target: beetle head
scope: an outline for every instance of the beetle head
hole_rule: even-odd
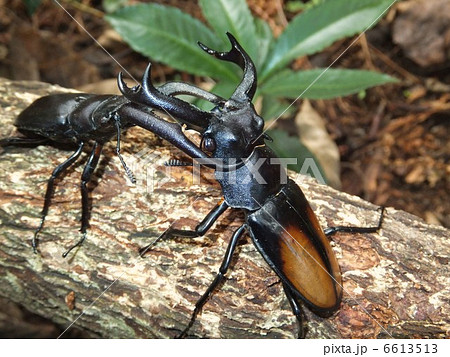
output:
[[[203,151],[211,153],[214,158],[223,158],[226,164],[230,158],[238,159],[247,158],[251,153],[254,147],[260,143],[254,140],[261,136],[264,123],[262,118],[257,115],[251,103],[246,104],[248,105],[237,107],[217,107],[211,112],[215,115],[211,118],[211,122],[207,129],[202,136],[202,143],[201,148]]]
[[[214,103],[218,105],[210,112],[206,112],[176,97],[169,95],[153,86],[150,75],[151,65],[148,66],[143,76],[142,85],[131,88],[127,87],[120,72],[118,79],[119,89],[125,97],[134,103],[155,109],[161,110],[172,116],[179,122],[186,125],[188,129],[193,129],[202,134],[202,141],[201,146],[203,151],[210,153],[216,158],[223,158],[226,165],[231,158],[239,160],[248,157],[256,146],[262,144],[264,139],[263,131],[264,121],[256,112],[251,102],[256,90],[257,82],[256,69],[250,57],[231,34],[227,33],[232,48],[227,52],[218,52],[201,43],[198,45],[207,53],[221,60],[232,62],[240,66],[243,71],[243,78],[229,99],[225,101],[221,98],[213,95],[215,99]]]

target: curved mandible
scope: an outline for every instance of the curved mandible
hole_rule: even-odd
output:
[[[188,95],[196,97],[207,101],[217,105],[223,106],[226,101],[225,99],[215,94],[202,89],[194,85],[182,82],[168,82],[158,87],[159,91],[166,95],[174,96],[179,95]]]
[[[256,90],[257,84],[257,78],[256,69],[254,64],[250,57],[241,46],[232,34],[227,31],[227,35],[232,46],[231,50],[227,52],[219,52],[212,49],[200,42],[197,43],[203,50],[209,54],[214,56],[219,59],[235,63],[241,67],[244,72],[242,80],[230,98],[239,102],[252,100]]]
[[[123,74],[120,72],[118,76],[118,86],[122,94],[133,103],[149,106],[152,109],[157,109],[166,113],[172,117],[177,121],[187,125],[187,128],[202,132],[208,127],[211,117],[211,113],[203,111],[188,103],[178,98],[173,97],[158,90],[153,84],[151,80],[151,64],[149,64],[146,69],[142,79],[142,87],[140,85],[130,88],[126,84],[123,79]]]

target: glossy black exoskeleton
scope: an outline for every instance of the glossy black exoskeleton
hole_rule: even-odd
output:
[[[75,152],[67,159],[55,168],[47,184],[46,194],[39,227],[35,231],[32,241],[33,251],[37,252],[37,237],[42,228],[51,203],[55,180],[76,161],[89,141],[94,143],[81,177],[81,197],[82,205],[81,230],[82,235],[81,239],[64,253],[64,257],[76,247],[80,246],[86,238],[86,232],[89,225],[89,203],[87,186],[98,163],[104,144],[117,135],[117,141],[116,152],[130,180],[135,182],[132,172],[126,165],[120,153],[120,136],[122,131],[134,125],[133,121],[124,116],[117,114],[122,107],[133,104],[123,96],[111,95],[98,95],[82,93],[65,93],[48,95],[38,99],[20,113],[15,122],[16,129],[25,136],[8,138],[0,140],[0,146],[17,145],[36,145],[54,142],[65,144],[72,144],[76,146]],[[185,83],[169,82],[160,87],[159,91],[165,96],[181,94],[187,94],[211,101],[221,101],[218,97],[197,87]],[[170,104],[173,108],[168,107],[166,111],[172,113],[181,118],[195,114],[191,124],[192,129],[199,129],[203,123],[203,117],[209,116],[189,104],[176,98],[172,98]],[[173,123],[168,133],[173,143],[178,147],[194,156],[202,157],[206,156],[198,148],[183,135],[179,125]],[[167,127],[168,123],[152,113],[150,108],[139,108],[152,118],[155,128],[161,122]]]
[[[55,180],[77,160],[88,142],[93,141],[93,146],[81,177],[81,197],[82,205],[81,230],[82,238],[62,255],[66,256],[74,248],[81,245],[86,237],[86,232],[89,225],[89,202],[87,186],[98,163],[104,144],[117,134],[117,144],[116,151],[130,180],[134,182],[134,177],[126,165],[120,153],[120,137],[121,131],[133,125],[120,119],[116,110],[129,101],[122,96],[100,95],[81,93],[63,93],[59,94],[53,94],[39,98],[19,114],[14,124],[23,137],[8,138],[2,140],[2,146],[11,145],[42,144],[53,142],[76,145],[76,149],[71,156],[55,168],[47,184],[45,199],[40,224],[35,231],[32,241],[33,251],[37,252],[37,237],[43,226],[51,201]]]
[[[340,231],[351,232],[375,232],[381,227],[383,212],[376,227],[331,227],[324,231],[320,227],[318,220],[301,190],[296,183],[287,177],[279,159],[265,143],[264,121],[256,112],[251,102],[256,90],[256,72],[253,62],[232,35],[228,34],[232,47],[229,52],[218,52],[200,44],[203,50],[219,59],[236,63],[244,70],[243,78],[231,97],[226,101],[214,97],[215,108],[210,112],[205,112],[200,119],[187,115],[181,117],[172,111],[176,119],[182,123],[195,128],[202,136],[200,147],[207,156],[201,153],[194,154],[192,148],[184,151],[202,164],[211,167],[217,162],[215,176],[222,188],[223,200],[192,230],[168,229],[152,243],[140,250],[142,256],[159,240],[178,236],[195,238],[204,235],[214,223],[229,207],[241,209],[245,212],[245,223],[234,232],[217,275],[207,290],[197,302],[189,323],[179,336],[185,337],[208,298],[223,279],[229,267],[233,253],[241,237],[248,232],[257,249],[281,280],[287,297],[300,326],[299,337],[306,335],[302,317],[301,303],[320,316],[329,316],[339,308],[342,296],[342,281],[339,266],[327,236]],[[147,129],[155,132],[171,142],[175,142],[168,131],[172,124],[159,122],[156,131],[153,117],[142,111],[142,106],[171,108],[174,97],[165,95],[151,84],[150,65],[144,75],[142,88],[128,88],[119,75],[119,89],[135,105],[123,106],[119,111],[120,115]]]

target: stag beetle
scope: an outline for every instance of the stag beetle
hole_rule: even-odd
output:
[[[19,145],[36,145],[54,142],[69,144],[74,144],[78,147],[71,156],[55,168],[48,182],[39,226],[35,231],[32,241],[33,252],[37,253],[37,236],[42,229],[50,206],[55,180],[77,160],[86,144],[90,141],[94,143],[81,177],[81,195],[82,207],[81,228],[82,238],[63,253],[63,257],[67,256],[73,249],[81,245],[86,238],[86,232],[89,225],[89,203],[87,186],[98,163],[104,144],[117,134],[117,141],[116,152],[130,181],[134,183],[135,179],[131,171],[125,163],[120,152],[120,139],[121,131],[138,124],[118,114],[119,109],[130,104],[129,100],[123,96],[111,95],[98,95],[82,93],[64,93],[47,95],[36,100],[16,117],[15,126],[25,136],[7,138],[0,141],[0,146]],[[174,82],[168,82],[158,89],[166,96],[172,95],[189,94],[213,102],[220,102],[222,99],[208,92],[189,84]],[[195,113],[195,118],[191,119],[190,128],[198,130],[202,129],[204,114],[189,104],[176,98],[172,98],[171,103],[177,109],[172,111],[178,118],[185,118],[184,114],[188,109],[190,114]],[[202,157],[206,156],[193,143],[186,139],[177,124],[177,128],[172,128],[171,137],[177,147],[194,156]],[[139,108],[148,114],[152,116],[151,108]],[[154,122],[166,122],[153,115]]]
[[[201,119],[195,118],[196,112],[179,118],[172,104],[174,98],[163,93],[152,85],[149,65],[143,77],[143,87],[128,88],[120,73],[118,79],[121,93],[134,104],[120,107],[118,114],[151,131],[155,128],[153,117],[141,110],[143,106],[168,110],[182,123],[191,127],[195,119],[196,130],[202,135],[200,148],[207,156],[186,151],[190,156],[206,166],[211,167],[214,160],[221,163],[215,170],[215,177],[222,187],[223,198],[192,231],[169,228],[153,242],[140,250],[141,257],[160,240],[175,237],[202,237],[229,207],[241,209],[245,212],[245,222],[233,233],[218,273],[206,291],[196,303],[190,321],[178,337],[185,337],[208,298],[222,281],[230,265],[232,256],[241,237],[248,232],[257,249],[280,279],[291,307],[299,325],[299,337],[304,337],[306,332],[303,322],[302,303],[317,315],[326,317],[338,310],[342,297],[342,279],[338,263],[327,237],[337,232],[365,233],[378,231],[382,223],[384,208],[376,227],[331,227],[323,231],[304,194],[294,181],[288,178],[279,160],[265,142],[269,137],[264,134],[264,121],[256,112],[251,102],[256,90],[257,78],[255,66],[248,55],[232,35],[227,33],[232,49],[227,52],[218,52],[199,42],[203,50],[219,59],[237,64],[243,69],[243,78],[229,99],[225,101],[218,98],[213,102],[217,105],[212,111],[204,113]],[[169,133],[174,123],[158,121],[157,133],[172,143],[176,142]]]

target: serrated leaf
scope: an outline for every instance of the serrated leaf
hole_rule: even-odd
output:
[[[226,32],[230,32],[238,41],[250,56],[251,58],[255,58],[257,54],[257,48],[255,42],[256,32],[253,18],[245,0],[200,0],[199,4],[205,17],[218,36],[228,45],[229,41],[226,35]]]
[[[230,78],[238,80],[238,76],[234,70],[233,65],[217,59],[207,54],[197,46],[197,41],[201,41],[208,46],[220,49],[221,47],[216,36],[201,22],[173,7],[168,7],[157,4],[140,4],[124,8],[104,17],[133,49],[154,60],[159,61],[179,70],[186,71],[194,74],[208,76],[215,78]]]
[[[265,82],[260,88],[260,93],[284,97],[297,98],[324,99],[348,95],[355,93],[373,86],[389,83],[396,82],[396,79],[388,75],[370,71],[363,70],[335,69],[317,69],[295,72],[291,70],[285,70]]]
[[[310,54],[317,52],[330,45],[337,40],[365,31],[368,27],[374,25],[381,16],[393,3],[393,0],[334,0],[325,2],[320,5],[298,15],[291,21],[277,41],[270,54],[261,74],[261,78],[264,79],[273,73],[275,70],[284,66],[297,57]]]
[[[326,177],[318,161],[314,156],[300,141],[298,137],[288,135],[284,130],[274,129],[266,132],[274,141],[268,144],[281,159],[286,158],[297,162],[294,164],[288,164],[286,168],[302,173],[309,173],[320,182],[326,183]]]

